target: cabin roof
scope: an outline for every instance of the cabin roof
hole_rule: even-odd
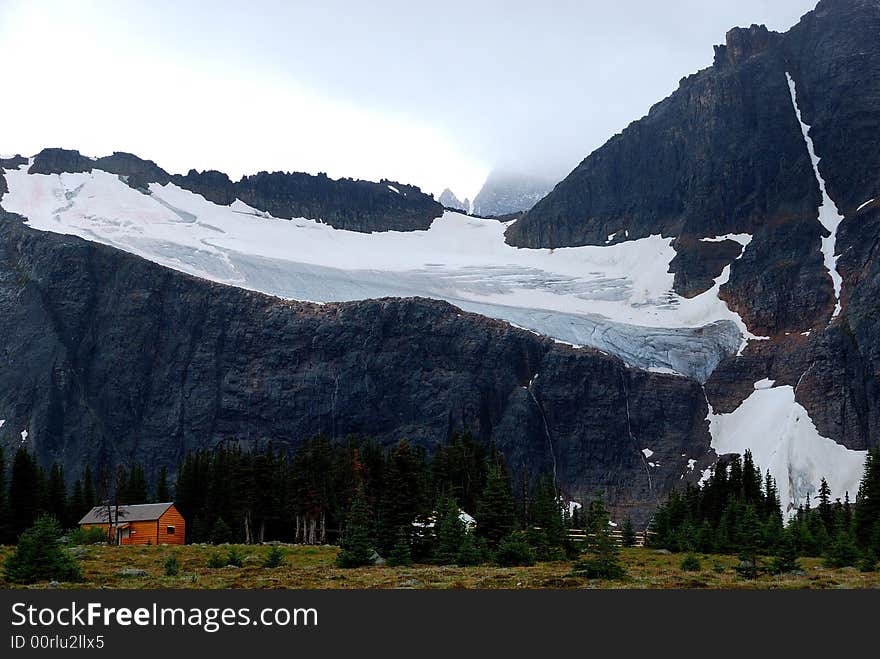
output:
[[[111,507],[113,518],[118,523],[124,523],[140,521],[152,521],[157,520],[172,506],[173,502],[157,503],[118,506],[118,520],[116,520],[116,506]],[[78,524],[107,524],[107,506],[97,506],[91,510],[80,520]]]

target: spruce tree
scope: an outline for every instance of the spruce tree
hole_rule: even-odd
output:
[[[158,503],[170,502],[172,500],[168,483],[167,472],[167,468],[163,466],[159,469],[154,499]]]
[[[69,526],[68,516],[68,507],[66,485],[62,467],[56,463],[52,464],[48,484],[49,500],[48,513],[55,517],[63,529]]]
[[[75,525],[90,509],[87,505],[83,486],[81,480],[77,478],[74,482],[71,494],[68,503],[68,517],[70,524]]]
[[[12,513],[10,508],[6,476],[6,466],[4,453],[2,447],[0,447],[0,545],[5,544],[11,544],[14,540],[14,536],[12,532]]]
[[[610,518],[601,495],[590,503],[586,543],[584,547],[584,556],[572,566],[572,571],[576,575],[592,579],[618,580],[626,577],[626,571],[619,558],[619,549],[610,529]]]
[[[771,567],[771,571],[776,574],[790,573],[801,569],[798,559],[798,554],[795,539],[793,533],[790,529],[786,529],[781,535],[776,553],[773,558]]]
[[[874,447],[869,451],[865,461],[864,470],[860,483],[853,514],[856,536],[861,547],[872,550],[875,554],[880,555],[880,447]]]
[[[349,512],[340,546],[341,550],[337,557],[337,563],[340,567],[353,568],[372,564],[374,552],[373,525],[371,520],[369,507],[364,490],[363,485],[359,485]]]
[[[852,528],[845,526],[841,523],[838,527],[825,557],[825,565],[833,568],[852,567],[857,565],[861,556],[856,541],[856,536]]]
[[[515,524],[515,503],[508,474],[502,465],[493,465],[489,469],[486,479],[486,483],[479,501],[476,519],[478,536],[485,538],[490,548],[495,547],[500,540],[510,534]]]
[[[87,464],[83,478],[83,491],[86,509],[85,507],[86,512],[92,509],[97,503],[97,498],[95,492],[95,486],[91,466]]]
[[[438,564],[447,565],[455,564],[467,532],[464,524],[460,518],[460,511],[454,499],[449,497],[444,500],[437,513],[436,530],[436,541],[434,559]]]
[[[21,446],[16,452],[12,468],[9,495],[9,503],[12,513],[12,533],[16,536],[21,533],[33,523],[40,508],[41,492],[41,484],[40,471],[34,458],[25,448]]]
[[[400,529],[397,535],[397,539],[391,551],[388,555],[387,564],[392,567],[405,566],[411,565],[413,562],[409,535],[404,529]]]
[[[21,534],[14,552],[5,562],[5,577],[9,582],[21,584],[28,584],[40,581],[53,580],[69,582],[81,580],[82,576],[79,565],[60,544],[61,528],[54,517],[42,514],[35,521],[33,525]]]
[[[637,538],[635,529],[630,518],[627,518],[624,522],[621,532],[621,542],[624,547],[632,547],[636,544]]]

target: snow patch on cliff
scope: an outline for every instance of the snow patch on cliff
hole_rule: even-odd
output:
[[[830,439],[820,435],[805,408],[796,402],[794,388],[788,385],[775,387],[769,379],[755,383],[755,390],[736,410],[728,414],[714,414],[710,405],[708,419],[710,424],[711,446],[719,456],[730,453],[743,454],[747,448],[751,450],[756,464],[763,470],[769,469],[777,483],[782,506],[790,516],[808,495],[813,496],[817,491],[821,478],[826,478],[832,489],[832,496],[843,498],[846,492],[854,499],[862,475],[866,451],[850,450]]]
[[[825,265],[832,279],[835,295],[836,303],[832,318],[836,318],[841,310],[840,298],[842,283],[842,278],[837,268],[836,244],[837,230],[843,218],[836,205],[827,192],[826,185],[819,169],[820,157],[816,154],[814,144],[810,134],[810,126],[804,123],[797,101],[796,85],[790,74],[786,72],[792,103],[801,129],[812,164],[814,172],[822,197],[822,201],[818,210],[820,223],[831,235],[822,238],[821,248],[824,258]]]

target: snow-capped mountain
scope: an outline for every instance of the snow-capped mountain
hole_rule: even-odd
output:
[[[362,433],[390,442],[407,437],[428,446],[460,428],[494,440],[514,465],[526,465],[533,474],[551,465],[565,491],[577,499],[604,488],[614,509],[644,522],[660,496],[678,483],[702,479],[719,455],[751,449],[758,464],[773,471],[785,504],[796,505],[827,476],[836,496],[855,495],[865,450],[880,443],[880,318],[880,263],[875,248],[880,231],[880,4],[867,0],[825,0],[787,34],[757,26],[730,31],[710,67],[683,80],[678,90],[589,157],[553,189],[511,185],[509,177],[491,175],[472,210],[486,217],[530,209],[522,218],[503,222],[455,212],[409,185],[266,172],[234,182],[219,171],[170,175],[153,162],[119,153],[97,159],[58,149],[0,161],[0,333],[7,338],[0,378],[0,442],[13,446],[26,430],[43,458],[134,454],[172,465],[182,450],[232,437],[277,438],[293,443],[314,434]]]
[[[463,201],[458,199],[456,195],[448,188],[445,188],[441,194],[438,200],[440,204],[447,208],[455,210],[459,210],[466,213],[470,212],[470,201],[467,197]]]
[[[556,182],[542,177],[500,170],[492,170],[480,191],[473,200],[473,212],[478,215],[486,217],[500,217],[529,210],[552,189]]]

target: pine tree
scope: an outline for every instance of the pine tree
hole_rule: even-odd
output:
[[[86,503],[85,495],[81,479],[74,480],[74,482],[71,494],[68,501],[68,517],[70,524],[76,524],[90,509]]]
[[[510,534],[515,524],[515,503],[508,474],[502,465],[494,465],[489,469],[486,480],[486,484],[480,498],[477,510],[477,533],[479,537],[485,538],[491,548],[497,545],[500,540]]]
[[[771,571],[776,574],[790,573],[801,569],[798,559],[798,554],[794,536],[791,530],[787,529],[782,533],[777,550],[772,562]]]
[[[226,522],[222,518],[218,517],[211,528],[209,536],[210,542],[213,544],[222,544],[232,542],[234,539],[232,531]]]
[[[602,498],[599,497],[591,502],[589,512],[589,524],[587,530],[587,539],[584,546],[584,557],[573,565],[572,570],[574,574],[591,579],[619,580],[626,576],[626,571],[619,559],[619,549],[610,531],[610,518]]]
[[[635,529],[630,518],[627,518],[624,522],[621,532],[621,542],[624,547],[633,547],[636,543],[637,538]]]
[[[855,533],[851,527],[846,527],[841,523],[838,527],[829,548],[825,558],[825,565],[834,568],[851,567],[857,565],[861,556],[857,545]]]
[[[368,565],[373,562],[374,546],[372,523],[369,507],[362,483],[358,488],[347,519],[342,540],[340,544],[341,550],[337,557],[337,563],[340,567],[351,568]]]
[[[10,508],[6,476],[6,467],[5,456],[2,447],[0,447],[0,545],[5,544],[11,544],[14,540],[14,536],[12,530],[12,513]]]
[[[40,509],[40,501],[42,497],[40,471],[34,458],[25,448],[21,447],[17,451],[13,462],[9,492],[9,503],[12,513],[12,534],[19,535],[35,521],[37,513]]]
[[[467,532],[465,526],[460,517],[460,511],[454,499],[450,497],[443,502],[438,511],[436,525],[436,543],[434,555],[435,560],[438,564],[445,565],[455,564]]]
[[[169,502],[172,500],[168,483],[167,474],[167,468],[163,465],[159,470],[157,480],[155,496],[155,502],[160,503]]]
[[[387,564],[392,567],[412,565],[413,561],[409,535],[404,529],[400,529],[397,535],[397,539],[391,551],[388,555]]]
[[[860,546],[872,550],[875,554],[880,555],[880,447],[874,447],[869,451],[865,461],[864,472],[860,483],[853,514],[856,535]]]
[[[830,487],[825,478],[822,478],[820,483],[819,492],[819,499],[818,512],[826,531],[830,535],[834,529],[834,518],[833,511],[830,499],[831,495]]]
[[[95,486],[91,466],[87,464],[83,478],[83,491],[86,509],[86,513],[94,507],[97,503],[97,498],[95,492]]]
[[[12,583],[27,584],[48,580],[67,581],[79,581],[82,577],[80,567],[72,557],[60,544],[61,529],[56,518],[43,514],[36,519],[33,525],[21,534],[14,552],[5,562],[5,578]]]
[[[56,518],[63,528],[67,528],[69,524],[68,517],[68,507],[66,485],[63,473],[63,468],[56,463],[52,464],[48,483],[49,503],[47,512]]]
[[[475,535],[469,532],[465,532],[455,562],[458,566],[475,566],[484,562],[484,553]]]

